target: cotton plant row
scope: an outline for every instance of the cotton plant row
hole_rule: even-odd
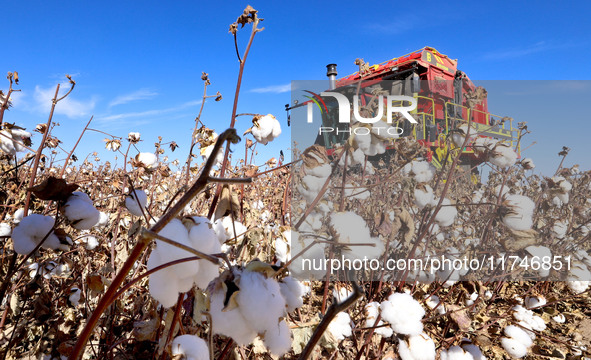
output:
[[[397,158],[398,163],[389,164],[389,169],[400,169],[398,174],[385,176],[393,180],[387,186],[380,188],[380,166],[374,163],[369,172],[365,154],[358,152],[359,158],[355,161],[355,137],[344,148],[344,157],[336,150],[337,163],[327,157],[323,149],[316,146],[306,149],[302,154],[302,163],[295,172],[295,200],[292,204],[293,218],[300,221],[298,229],[293,229],[288,242],[283,236],[275,242],[275,250],[284,263],[297,250],[308,248],[303,258],[321,260],[328,256],[328,243],[347,256],[349,250],[362,256],[366,248],[347,246],[348,240],[342,241],[339,235],[344,232],[354,235],[360,243],[370,243],[374,237],[377,243],[367,247],[375,258],[382,258],[384,246],[403,251],[397,256],[405,256],[405,249],[411,248],[402,239],[404,232],[389,238],[379,231],[385,222],[371,210],[384,208],[374,197],[387,197],[391,203],[397,203],[412,216],[415,237],[426,231],[425,239],[431,243],[429,249],[420,244],[416,251],[424,256],[435,256],[443,250],[446,255],[460,259],[487,245],[496,256],[516,256],[517,262],[530,266],[539,264],[530,259],[551,258],[555,255],[570,256],[570,268],[558,274],[544,267],[529,271],[538,277],[564,280],[572,294],[583,296],[589,287],[591,276],[589,272],[589,218],[591,206],[591,180],[589,174],[580,172],[577,167],[560,169],[555,176],[548,178],[526,173],[536,167],[529,157],[518,162],[516,152],[504,142],[472,135],[468,143],[493,171],[489,181],[476,187],[469,183],[451,184],[447,192],[443,191],[445,181],[438,177],[435,168],[420,156],[412,160]],[[466,273],[443,269],[434,276],[410,272],[409,280],[418,278],[427,283],[444,280],[444,287],[454,286]],[[510,335],[520,336],[509,327],[507,338],[503,341],[507,352],[516,357],[525,350],[530,353],[533,342],[523,341],[519,347]],[[441,354],[442,358],[468,358],[468,350],[456,346]],[[445,304],[441,304],[437,295],[427,298],[427,304],[442,315],[446,313]],[[343,326],[338,338],[350,333],[346,325],[352,321],[340,313],[335,321]],[[525,322],[522,314],[517,327],[544,331],[539,322]],[[311,269],[304,275],[321,280],[327,275]],[[376,319],[375,302],[367,307],[367,316]],[[466,298],[465,305],[472,306],[478,301],[477,293]],[[375,333],[389,334],[381,318]],[[341,231],[334,231],[339,218],[347,219]],[[301,260],[292,259],[292,271],[296,272],[301,266]],[[464,143],[465,137],[456,137],[457,148]],[[310,246],[319,235],[326,241]],[[350,166],[345,175],[341,169],[345,162]],[[395,223],[396,215],[389,215],[389,225]],[[357,197],[362,192],[370,193],[369,197]],[[365,228],[370,230],[360,235],[356,232]],[[493,295],[487,289],[487,300]],[[378,204],[365,206],[364,202]]]

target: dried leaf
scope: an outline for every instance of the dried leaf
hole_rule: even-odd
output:
[[[79,186],[76,184],[69,184],[63,179],[59,179],[52,176],[43,181],[41,184],[31,187],[29,190],[38,198],[42,200],[65,201]]]

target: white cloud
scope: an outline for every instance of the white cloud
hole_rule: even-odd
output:
[[[516,48],[495,51],[484,54],[483,57],[484,59],[491,60],[518,58],[536,53],[573,47],[577,45],[569,42],[563,43],[552,43],[545,41],[541,41],[534,44],[529,45]]]
[[[173,112],[188,108],[194,106],[200,105],[202,101],[200,100],[193,100],[181,104],[177,106],[168,108],[161,109],[157,109],[135,112],[129,112],[97,117],[97,120],[105,122],[109,122],[117,120],[141,117],[146,117],[164,114]]]
[[[90,115],[96,104],[96,98],[93,97],[92,99],[83,101],[74,99],[72,93],[69,96],[62,100],[56,105],[54,113],[64,115],[70,118],[75,118]],[[36,104],[35,106],[35,110],[46,113],[50,112],[53,97],[55,93],[55,88],[50,88],[44,89],[37,85],[35,88],[34,99]],[[69,88],[69,84],[62,84],[59,97],[63,96]]]
[[[286,84],[282,85],[274,85],[260,88],[256,88],[249,91],[251,92],[260,93],[276,93],[276,94],[288,92],[291,90],[291,84]]]
[[[159,94],[148,89],[140,89],[131,93],[118,96],[109,103],[109,107],[125,104],[133,101],[150,99]]]

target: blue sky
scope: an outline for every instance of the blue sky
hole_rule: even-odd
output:
[[[14,107],[5,116],[5,120],[32,129],[36,124],[47,120],[50,96],[65,74],[72,74],[78,85],[66,102],[58,104],[54,120],[61,124],[53,133],[70,149],[90,116],[95,116],[92,127],[123,137],[130,131],[141,131],[143,141],[138,147],[143,151],[152,151],[159,135],[166,141],[176,140],[180,147],[170,158],[185,159],[202,92],[201,71],[209,72],[211,80],[210,93],[222,92],[223,101],[206,103],[202,121],[221,132],[229,123],[238,68],[232,37],[227,28],[249,3],[260,12],[265,30],[257,35],[247,61],[238,112],[275,114],[282,123],[283,135],[277,142],[260,147],[259,165],[289,146],[290,138],[283,106],[290,101],[289,85],[292,80],[325,79],[326,63],[338,63],[339,77],[355,72],[354,58],[361,57],[370,63],[378,63],[426,46],[431,46],[459,61],[459,67],[473,80],[590,80],[588,61],[591,57],[590,3],[581,1],[566,5],[548,1],[526,2],[496,2],[492,5],[473,2],[388,2],[366,4],[355,2],[298,2],[297,6],[275,1],[229,2],[163,1],[121,2],[28,1],[3,4],[4,50],[0,62],[0,70],[20,72],[22,94],[15,96]],[[525,155],[534,158],[541,171],[550,172],[557,165],[557,153],[564,144],[574,149],[568,163],[580,163],[583,169],[591,168],[587,145],[591,127],[588,113],[583,105],[569,113],[546,116],[539,108],[547,101],[539,101],[536,112],[541,118],[531,119],[532,141],[538,141]],[[113,155],[104,151],[103,134],[88,133],[76,153],[80,159],[93,151],[100,151],[103,160],[112,160]],[[496,95],[490,94],[490,111],[517,117],[507,111],[517,108],[495,103]],[[250,126],[250,118],[243,117],[238,120],[238,129],[241,133]],[[238,32],[242,50],[249,35],[249,27]],[[242,156],[244,147],[238,146],[236,154]],[[526,117],[526,111],[520,107],[518,113]],[[0,89],[7,89],[7,83],[0,82]]]

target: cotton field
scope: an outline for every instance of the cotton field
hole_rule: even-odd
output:
[[[18,73],[10,72],[0,102],[0,359],[400,359],[404,360],[559,359],[591,359],[591,171],[562,165],[570,149],[557,149],[555,174],[546,177],[534,173],[536,158],[523,157],[509,144],[473,133],[468,125],[445,139],[458,150],[470,143],[488,175],[475,180],[458,164],[459,152],[451,151],[440,169],[427,160],[425,149],[411,137],[384,136],[385,120],[370,125],[367,135],[353,135],[332,153],[318,144],[301,149],[293,143],[291,161],[260,158],[256,146],[271,146],[290,133],[280,116],[259,108],[258,114],[236,114],[236,105],[226,126],[197,115],[189,149],[179,148],[175,141],[147,138],[140,129],[126,134],[104,134],[104,140],[95,146],[123,157],[124,165],[116,166],[92,156],[76,159],[73,149],[62,149],[52,133],[52,118],[33,129],[24,129],[10,122],[11,93],[18,88]],[[254,36],[262,30],[257,11],[249,6],[230,27],[231,36],[251,36],[239,64],[244,65]],[[153,152],[139,152],[136,143],[155,143]],[[237,134],[235,121],[248,121],[248,131]],[[520,136],[536,138],[521,123]],[[75,89],[76,81],[69,77],[71,87],[65,96]],[[237,96],[244,68],[240,66]],[[202,73],[206,91],[210,79]],[[52,105],[61,106],[57,93]],[[80,137],[93,130],[87,125]],[[433,262],[443,255],[448,261]],[[231,152],[240,146],[246,152]]]

